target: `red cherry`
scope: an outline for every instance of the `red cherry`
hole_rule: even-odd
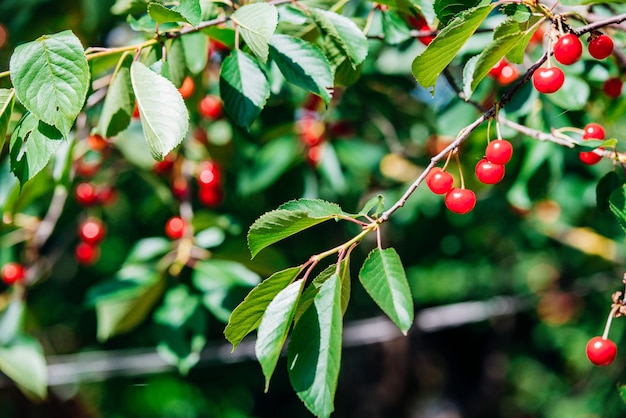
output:
[[[611,98],[616,98],[620,97],[622,92],[623,82],[620,77],[613,77],[608,79],[603,83],[602,88],[604,94]]]
[[[219,165],[211,161],[202,161],[198,167],[197,182],[200,187],[213,186],[218,186],[221,182],[221,173]]]
[[[187,76],[183,81],[181,85],[178,89],[178,90],[181,95],[183,99],[187,99],[192,96],[193,93],[195,89],[195,85],[194,81],[191,77]]]
[[[584,128],[583,139],[587,140],[590,139],[600,139],[600,140],[605,138],[605,131],[602,125],[595,123],[588,123]]]
[[[171,154],[167,154],[162,161],[156,161],[152,167],[153,172],[158,175],[164,175],[168,174],[172,171],[176,157]]]
[[[501,68],[500,73],[496,78],[496,80],[500,85],[505,86],[510,84],[514,81],[519,77],[519,73],[518,69],[514,66],[510,64],[506,64]]]
[[[477,164],[475,168],[476,175],[479,181],[485,184],[495,184],[501,181],[505,174],[505,165],[496,164],[492,162],[485,158],[482,158]]]
[[[102,163],[102,158],[87,158],[101,153],[94,151],[88,153],[74,161],[74,168],[77,176],[88,178],[93,177],[100,170]]]
[[[94,205],[98,203],[98,196],[97,191],[94,185],[88,182],[82,182],[77,185],[74,190],[74,195],[77,202],[82,206],[90,206]]]
[[[502,165],[506,164],[510,161],[513,152],[513,148],[510,142],[506,140],[501,139],[497,139],[492,141],[487,145],[485,154],[487,159],[494,164],[498,164]]]
[[[582,44],[579,38],[573,34],[569,33],[559,38],[554,46],[554,56],[556,61],[564,65],[571,65],[581,58],[583,50]]]
[[[86,243],[95,245],[101,242],[104,238],[106,233],[105,231],[105,227],[102,221],[96,218],[90,218],[81,223],[79,227],[79,236],[82,241]]]
[[[24,279],[26,275],[24,266],[18,263],[14,262],[9,262],[4,265],[1,270],[0,273],[3,282],[8,285],[11,285]]]
[[[581,152],[579,153],[579,157],[580,161],[588,165],[593,165],[598,163],[602,158],[602,156],[590,151],[584,151],[586,152]],[[597,148],[600,149],[604,149],[601,147]]]
[[[166,222],[165,229],[166,236],[172,240],[176,240],[182,238],[184,234],[186,227],[186,222],[179,216],[173,216]]]
[[[459,214],[465,214],[470,212],[474,207],[476,203],[476,197],[473,191],[469,190],[470,189],[453,188],[446,194],[445,199],[445,205],[451,212]]]
[[[589,360],[596,366],[607,366],[613,362],[617,353],[617,345],[612,341],[598,336],[592,338],[588,343],[586,347],[586,353]]]
[[[215,207],[219,206],[223,199],[223,192],[219,187],[213,186],[200,187],[198,192],[198,196],[200,203],[207,207]]]
[[[132,115],[132,118],[137,119],[141,118],[140,117],[140,114],[137,103],[135,103]]]
[[[113,205],[116,201],[118,196],[117,191],[114,187],[108,186],[103,186],[98,190],[97,195],[98,203],[104,206],[109,206]]]
[[[80,242],[75,249],[75,257],[78,263],[82,265],[88,266],[94,264],[98,260],[100,255],[100,251],[99,247],[95,244],[84,242]]]
[[[420,31],[428,32],[432,31],[423,15],[416,16],[410,15],[408,17],[409,23],[411,27]],[[435,36],[421,36],[417,38],[421,43],[427,46],[434,40]]]
[[[536,31],[533,34],[529,42],[531,44],[537,44],[541,43],[545,34],[543,29],[542,27],[538,27]]]
[[[428,174],[426,178],[426,183],[428,187],[433,193],[440,194],[445,194],[451,190],[453,185],[453,179],[452,175],[438,167],[434,167]]]
[[[317,167],[319,164],[323,156],[323,144],[319,144],[311,147],[307,150],[306,155],[306,159],[307,163],[312,167]]]
[[[600,35],[590,41],[588,46],[588,50],[591,56],[599,60],[605,59],[612,54],[614,46],[612,39],[606,35]]]
[[[491,77],[497,78],[501,73],[503,67],[507,65],[508,65],[508,63],[506,59],[502,58],[489,70],[488,75],[493,76]]]
[[[564,82],[564,75],[561,69],[557,67],[543,67],[534,72],[532,78],[533,84],[537,91],[546,94],[554,93],[560,89]]]
[[[313,116],[308,116],[306,115],[296,121],[296,128],[302,143],[310,147],[318,145],[323,141],[324,137],[325,127],[324,123]]]
[[[188,198],[190,189],[189,188],[189,184],[186,178],[182,177],[176,177],[172,182],[171,186],[172,194],[179,200],[184,200]]]
[[[90,148],[95,151],[102,151],[106,149],[109,145],[109,142],[99,134],[92,134],[87,137],[87,141]]]
[[[200,102],[198,106],[198,110],[201,116],[207,119],[212,119],[212,120],[220,118],[222,115],[222,103],[220,98],[216,96],[212,95],[206,95]]]

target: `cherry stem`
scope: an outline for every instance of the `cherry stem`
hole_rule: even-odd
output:
[[[620,307],[620,305],[619,304],[615,304],[612,308],[608,316],[605,328],[602,337],[603,340],[607,340],[609,332],[613,317]]]
[[[462,168],[460,160],[458,153],[455,154],[455,159],[457,163],[461,185],[461,189],[465,189],[464,178],[462,170]]]
[[[452,155],[454,153],[452,149],[448,154],[446,160],[442,169],[442,171],[445,171],[448,165]]]
[[[499,107],[500,106],[496,105],[495,115],[495,119],[496,129],[497,139],[501,141],[502,137],[499,120]]]

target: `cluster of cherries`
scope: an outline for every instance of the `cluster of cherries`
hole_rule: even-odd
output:
[[[22,281],[26,278],[26,268],[22,264],[15,262],[9,262],[4,264],[0,272],[0,276],[2,280],[5,284],[9,286]]]
[[[90,217],[81,222],[78,229],[78,235],[80,240],[75,249],[75,257],[79,264],[87,266],[94,264],[100,258],[100,249],[99,245],[105,237],[106,233],[106,229],[104,223],[99,219],[94,217]]]
[[[571,65],[578,61],[581,57],[583,52],[583,47],[582,43],[578,37],[571,33],[567,33],[558,38],[553,49],[554,57],[557,62],[563,65]],[[563,72],[559,67],[551,65],[548,60],[548,66],[537,69],[532,76],[532,82],[537,91],[547,94],[554,93],[560,89],[564,83],[565,77]],[[590,55],[596,59],[602,60],[608,57],[612,54],[614,45],[610,37],[603,34],[592,34],[588,46],[588,51]]]
[[[213,208],[219,206],[223,199],[222,178],[220,166],[216,162],[209,160],[205,160],[198,164],[195,176],[198,187],[198,199],[202,205]],[[165,176],[172,176],[171,189],[174,196],[179,200],[183,200],[189,197],[191,192],[189,183],[186,177],[179,174],[174,174],[174,166],[177,158],[170,154],[162,161],[156,162],[153,167],[153,171],[158,175]]]
[[[451,174],[438,167],[434,167],[428,174],[426,178],[426,184],[431,191],[436,194],[445,194],[444,202],[446,206],[451,212],[459,214],[465,214],[470,212],[474,207],[476,203],[476,197],[474,192],[463,187],[459,188],[453,187],[454,180]],[[509,141],[502,139],[498,139],[489,142],[485,152],[485,157],[478,162],[475,168],[475,172],[479,181],[485,184],[495,184],[501,181],[505,174],[505,165],[510,161],[513,151],[513,147]]]
[[[584,126],[582,140],[590,140],[594,139],[601,140],[605,139],[605,131],[603,127],[599,124],[595,123],[590,123]],[[579,153],[579,159],[584,163],[589,165],[593,165],[599,162],[602,158],[602,156],[592,151],[584,151]],[[602,151],[603,147],[600,147],[598,149]]]

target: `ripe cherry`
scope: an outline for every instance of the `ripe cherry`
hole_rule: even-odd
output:
[[[94,264],[98,260],[100,255],[100,251],[99,247],[95,244],[84,242],[80,242],[75,249],[75,257],[78,263],[82,265],[88,266]]]
[[[89,244],[97,244],[101,242],[104,238],[106,233],[105,231],[105,227],[102,221],[96,218],[90,218],[81,223],[79,227],[79,236],[82,241]]]
[[[219,206],[223,199],[223,192],[219,187],[213,186],[200,187],[198,194],[198,198],[201,204],[207,207],[213,208]]]
[[[162,161],[156,161],[152,167],[153,172],[158,175],[164,175],[168,174],[172,171],[176,157],[171,153],[166,155]]]
[[[583,139],[604,139],[606,134],[603,126],[597,123],[588,123],[584,128]]]
[[[178,90],[181,95],[183,99],[187,99],[192,96],[195,89],[195,84],[192,78],[188,76],[183,80],[183,82],[181,85],[178,89]]]
[[[502,69],[502,68],[508,64],[507,60],[503,58],[497,63],[489,70],[488,75],[492,76],[492,77],[496,78],[501,75]]]
[[[557,67],[543,67],[534,72],[532,78],[533,84],[537,91],[546,94],[550,94],[559,90],[562,86],[564,82],[564,75],[561,69]]]
[[[613,362],[617,353],[617,347],[613,341],[598,336],[592,338],[588,343],[586,347],[586,353],[589,360],[596,366],[607,366]]]
[[[109,146],[109,142],[99,134],[92,134],[87,137],[87,142],[90,148],[95,151],[104,151]]]
[[[510,161],[513,152],[513,148],[510,142],[506,140],[501,139],[497,139],[490,142],[487,147],[485,154],[487,159],[494,164],[498,164],[502,165],[506,164]]]
[[[569,33],[560,37],[557,41],[554,47],[554,56],[556,61],[564,65],[571,65],[581,58],[583,50],[582,44],[579,38],[573,34]]]
[[[602,156],[590,151],[579,152],[579,160],[585,164],[590,165],[598,164],[597,163],[602,160]],[[602,150],[602,147],[598,148]]]
[[[496,80],[500,85],[505,86],[510,84],[514,81],[519,77],[519,73],[518,69],[514,66],[510,64],[505,64],[501,69],[500,74],[496,78]]]
[[[504,178],[505,172],[505,165],[496,164],[490,161],[486,158],[482,158],[477,164],[475,168],[476,175],[479,181],[485,184],[495,184],[499,182]]]
[[[185,177],[180,176],[173,179],[171,186],[172,193],[176,199],[181,200],[186,200],[189,196],[190,190],[189,183]]]
[[[10,262],[5,264],[2,268],[0,272],[1,277],[3,282],[8,285],[11,285],[24,279],[26,275],[24,266],[18,263],[14,262]]]
[[[88,182],[82,182],[77,185],[74,190],[74,195],[77,202],[82,206],[91,206],[99,203],[97,191],[94,185]]]
[[[602,89],[605,95],[611,98],[616,98],[620,97],[622,92],[623,82],[620,77],[613,77],[606,80],[602,85]]]
[[[222,115],[222,103],[219,97],[212,95],[207,95],[202,99],[198,105],[198,110],[201,116],[205,118],[214,120],[220,118]]]
[[[296,129],[303,144],[307,146],[312,147],[320,144],[324,139],[325,126],[323,122],[312,116],[304,116],[296,121]]]
[[[476,203],[476,197],[473,191],[469,190],[470,189],[453,188],[446,194],[445,199],[445,205],[451,212],[459,214],[466,214],[470,212],[474,207]]]
[[[114,187],[110,186],[104,186],[98,189],[97,195],[98,203],[104,206],[112,206],[116,201],[118,197],[117,191]]]
[[[221,182],[221,171],[219,165],[214,162],[210,161],[204,161],[199,164],[197,177],[196,175],[197,182],[200,187],[215,186],[219,185]]]
[[[132,118],[134,119],[138,119],[140,118],[140,114],[137,103],[136,102],[133,109]]]
[[[323,144],[319,144],[311,147],[307,150],[306,155],[306,159],[307,163],[312,167],[317,167],[321,161],[324,151]]]
[[[596,37],[590,41],[588,46],[588,50],[591,56],[599,60],[605,59],[612,54],[614,46],[612,39],[606,35],[601,35]]]
[[[433,193],[440,194],[445,194],[451,190],[453,185],[453,179],[452,175],[438,167],[434,167],[428,174],[426,178],[426,183],[428,187]]]
[[[172,240],[176,240],[182,238],[184,234],[186,227],[186,222],[179,216],[173,216],[166,222],[165,229],[166,236]]]

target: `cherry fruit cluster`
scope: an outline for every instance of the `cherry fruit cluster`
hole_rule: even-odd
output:
[[[583,140],[590,140],[594,139],[601,140],[605,139],[605,131],[603,127],[599,124],[595,123],[589,123],[584,127],[582,136]],[[580,161],[584,163],[589,165],[593,165],[599,162],[602,158],[602,156],[592,151],[584,151],[579,153],[579,157]],[[602,147],[597,148],[602,151],[603,147]]]
[[[563,71],[559,67],[550,65],[552,64],[548,60],[548,66],[537,69],[532,76],[532,82],[537,91],[546,94],[556,93],[564,84],[565,78]],[[583,51],[583,47],[582,43],[578,37],[572,33],[568,33],[559,37],[554,46],[553,51],[554,57],[557,62],[563,65],[571,65],[575,63],[582,57]],[[594,58],[600,60],[607,58],[612,54],[614,46],[613,42],[609,36],[602,34],[592,34],[588,47],[589,54]]]
[[[78,230],[79,242],[75,249],[75,258],[79,264],[87,266],[94,264],[100,258],[100,249],[99,245],[104,238],[105,238],[106,232],[105,224],[98,218],[90,217],[80,223]]]

